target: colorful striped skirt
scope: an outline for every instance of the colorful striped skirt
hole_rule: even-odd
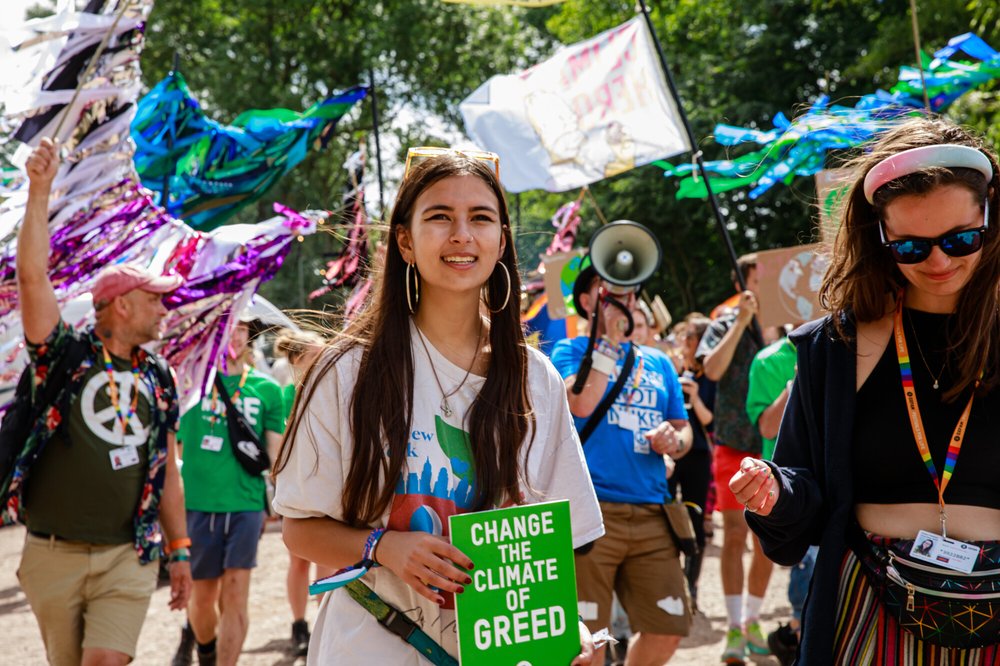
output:
[[[848,547],[841,564],[835,633],[834,662],[837,666],[882,665],[964,666],[1000,664],[1000,645],[990,645],[982,648],[966,649],[941,647],[919,639],[901,626],[895,617],[885,609],[862,570],[862,565],[855,553]],[[869,537],[884,543],[895,541],[875,536]]]

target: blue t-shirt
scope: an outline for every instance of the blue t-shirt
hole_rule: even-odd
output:
[[[666,355],[651,347],[639,346],[631,375],[616,400],[584,446],[584,452],[598,499],[602,501],[633,504],[662,503],[669,500],[663,457],[652,451],[644,434],[666,420],[687,420],[683,396],[674,366]],[[551,360],[564,379],[576,374],[588,343],[587,337],[560,340],[553,348]],[[639,427],[634,431],[621,426],[623,413],[632,412]],[[615,375],[609,378],[607,390],[612,389],[625,359],[619,359]],[[577,431],[582,430],[588,417],[573,417]],[[635,387],[636,376],[640,383]]]

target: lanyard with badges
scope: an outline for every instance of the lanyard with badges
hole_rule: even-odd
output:
[[[634,395],[640,384],[644,366],[644,357],[640,351],[637,354],[639,358],[638,365],[633,375],[632,388],[626,398],[626,407],[630,406]]]
[[[137,356],[132,354],[132,367],[133,379],[132,394],[128,414],[123,414],[119,400],[118,386],[115,377],[113,363],[107,348],[102,345],[105,369],[108,376],[110,399],[116,415],[117,420],[122,430],[122,441],[124,445],[128,425],[136,412],[139,393],[139,370]]]
[[[224,410],[219,410],[217,405],[218,399],[218,393],[217,388],[213,385],[209,419],[213,433],[216,422],[224,415]],[[230,399],[230,403],[234,405],[240,397],[248,376],[249,370],[249,365],[245,365],[238,385]]]
[[[943,496],[951,478],[965,437],[968,420],[975,394],[974,390],[953,432],[947,453],[943,472],[940,479],[931,456],[916,397],[909,355],[902,322],[902,297],[900,297],[894,320],[894,331],[897,355],[900,368],[903,391],[914,437],[921,457],[937,490],[940,514],[942,536],[947,538],[946,522],[947,518]],[[975,386],[979,386],[978,379]]]

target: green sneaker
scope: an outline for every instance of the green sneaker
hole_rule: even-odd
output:
[[[727,631],[726,638],[726,646],[722,656],[722,663],[732,666],[745,666],[746,642],[742,629],[738,627],[732,627]]]
[[[745,624],[745,635],[749,651],[754,654],[765,656],[771,654],[766,638],[762,631],[759,621],[752,621]]]

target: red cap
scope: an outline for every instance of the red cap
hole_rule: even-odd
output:
[[[95,305],[108,302],[116,297],[127,293],[135,289],[140,289],[148,292],[165,294],[174,291],[182,284],[183,280],[179,275],[157,275],[133,264],[116,264],[104,268],[98,275],[92,291],[93,301]]]

